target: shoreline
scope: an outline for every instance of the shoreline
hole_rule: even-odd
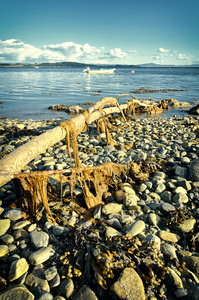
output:
[[[18,295],[19,290],[34,299],[80,299],[80,293],[92,299],[121,299],[125,293],[125,300],[139,290],[139,299],[155,300],[159,298],[173,300],[188,297],[196,300],[199,283],[199,240],[197,235],[199,227],[199,164],[198,160],[199,148],[199,117],[190,115],[165,118],[148,118],[131,121],[132,130],[127,127],[122,128],[123,122],[116,118],[113,124],[119,128],[111,133],[113,140],[117,142],[117,147],[106,145],[106,136],[102,133],[98,135],[95,124],[89,126],[90,132],[81,133],[78,137],[79,158],[82,166],[93,167],[109,162],[120,164],[127,164],[133,162],[143,162],[146,171],[150,169],[149,177],[133,178],[132,183],[118,182],[103,199],[105,204],[92,212],[92,219],[86,221],[74,209],[72,202],[56,200],[49,205],[52,213],[60,219],[59,225],[55,226],[43,218],[38,222],[23,220],[21,210],[11,204],[16,205],[13,187],[11,182],[0,188],[1,203],[0,210],[0,223],[5,221],[0,233],[0,259],[3,267],[0,266],[0,275],[3,288],[0,300],[9,295]],[[36,121],[0,120],[1,140],[1,153],[5,155],[37,134],[58,125],[60,120]],[[70,158],[65,152],[65,141],[61,141],[36,158],[24,168],[23,172],[63,170],[70,167]],[[91,261],[95,263],[97,269],[93,269],[88,261],[84,260],[81,268],[72,257],[77,258],[82,249],[86,249]],[[73,191],[81,203],[83,199],[78,185]],[[63,189],[63,198],[68,199],[69,189],[66,184]],[[194,175],[189,166],[196,161],[196,169]],[[85,267],[91,272],[91,277],[86,278]],[[122,286],[119,277],[123,279],[128,289]],[[7,136],[1,137],[6,130],[10,132]],[[57,187],[57,182],[52,180],[51,184]],[[129,280],[133,276],[134,280]]]

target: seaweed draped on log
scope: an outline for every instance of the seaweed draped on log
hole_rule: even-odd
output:
[[[21,146],[11,153],[6,156],[0,160],[0,186],[5,184],[15,177],[13,175],[19,173],[28,163],[34,159],[39,155],[43,153],[50,147],[54,145],[58,142],[62,140],[67,136],[67,140],[71,139],[72,144],[76,142],[72,138],[73,133],[76,132],[75,137],[80,132],[86,129],[88,125],[105,115],[116,113],[120,113],[124,116],[123,111],[135,111],[135,105],[143,107],[145,111],[150,113],[159,111],[163,112],[163,104],[154,105],[150,104],[142,103],[144,102],[135,99],[131,100],[125,104],[119,106],[117,100],[121,95],[116,98],[111,97],[103,98],[93,106],[91,107],[85,112],[71,119],[72,123],[67,124],[74,124],[72,129],[64,125],[65,121],[62,125],[49,130],[25,144]],[[107,140],[108,138],[111,145],[113,144],[108,131],[106,127]],[[109,105],[113,107],[102,108],[107,105]],[[78,156],[76,162],[78,167]],[[126,124],[128,125],[127,121],[125,120]]]

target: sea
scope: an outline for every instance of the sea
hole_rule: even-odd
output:
[[[91,103],[95,103],[103,97],[117,97],[122,94],[128,94],[119,97],[119,103],[121,104],[132,98],[132,94],[141,100],[151,99],[155,102],[160,100],[174,98],[181,102],[189,102],[191,107],[199,103],[199,68],[160,68],[116,68],[115,74],[88,74],[83,72],[83,68],[71,67],[42,67],[38,68],[28,67],[0,67],[0,118],[24,120],[28,119],[37,120],[41,120],[56,119],[61,117],[65,119],[72,117],[64,112],[58,112],[52,111],[48,108],[53,105],[63,104],[67,105]],[[172,110],[163,115],[170,116],[173,114],[187,114],[187,112]],[[140,89],[146,89],[147,93],[137,94]],[[88,108],[88,104],[82,107]]]

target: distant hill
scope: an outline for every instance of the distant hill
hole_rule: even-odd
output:
[[[160,68],[164,67],[169,68],[167,67],[182,68],[187,68],[185,67],[192,68],[199,68],[199,64],[185,65],[162,65],[153,63],[149,63],[137,65],[130,65],[124,64],[126,65],[118,64],[89,64],[74,62],[65,62],[47,63],[48,62],[44,63],[24,64],[19,63],[13,64],[6,63],[2,63],[1,62],[0,67],[66,67],[70,68],[75,67],[83,67],[81,68],[89,67],[108,68],[106,67],[113,68]]]

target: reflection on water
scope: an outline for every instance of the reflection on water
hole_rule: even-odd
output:
[[[103,97],[116,97],[122,93],[128,93],[132,90],[140,89],[142,87],[149,89],[167,89],[188,90],[183,91],[164,93],[159,93],[135,95],[139,99],[145,99],[152,98],[156,101],[168,98],[174,98],[180,101],[190,102],[194,99],[199,101],[199,87],[198,83],[199,75],[199,69],[163,68],[134,68],[135,73],[131,74],[131,69],[126,68],[116,70],[115,74],[90,74],[82,73],[83,69],[77,68],[41,68],[37,69],[31,68],[0,68],[0,102],[5,101],[0,108],[0,116],[9,118],[26,119],[30,118],[35,119],[48,119],[60,117],[69,118],[65,113],[52,112],[46,108],[52,105],[61,104],[68,105],[89,102],[97,102]],[[126,102],[127,97],[120,97],[120,103]]]

